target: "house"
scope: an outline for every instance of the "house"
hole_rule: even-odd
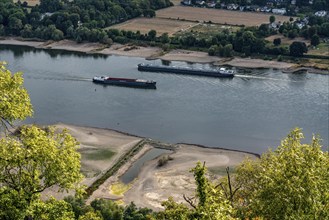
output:
[[[316,14],[315,15],[319,17],[324,17],[328,14],[327,13],[326,11],[318,11],[314,13]]]
[[[227,9],[230,10],[237,10],[239,7],[239,5],[235,4],[229,4],[228,6],[227,4]]]
[[[249,9],[251,10],[249,11],[253,11],[258,12],[260,11],[260,7],[257,5],[251,5]]]
[[[281,25],[282,25],[280,21],[278,22],[273,22],[269,24],[269,28],[274,30],[278,30]]]
[[[286,14],[286,9],[284,8],[278,9],[280,8],[274,8],[273,10],[272,8],[272,13],[277,14],[283,15]]]
[[[205,5],[205,1],[201,0],[196,0],[195,3],[197,5],[201,5],[199,6]]]
[[[208,2],[207,5],[207,7],[212,8],[213,8],[217,5],[216,4],[213,0],[212,2]]]
[[[54,13],[47,12],[43,14],[41,14],[40,20],[42,20],[46,17],[51,17]]]
[[[185,5],[189,6],[193,5],[191,4],[191,0],[183,0],[182,2],[181,0],[181,5]]]

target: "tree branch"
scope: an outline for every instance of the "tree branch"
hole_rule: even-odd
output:
[[[183,194],[183,196],[184,200],[188,203],[195,209],[196,209],[196,206],[192,200],[194,199],[194,197],[190,198],[185,196],[185,194]]]

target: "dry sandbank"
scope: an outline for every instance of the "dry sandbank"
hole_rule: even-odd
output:
[[[149,150],[159,145],[159,143],[150,141],[138,153],[119,169],[117,173],[106,180],[92,195],[88,200],[89,202],[96,198],[103,198],[116,200],[120,199],[127,203],[134,201],[138,206],[151,208],[157,210],[161,209],[161,202],[171,196],[183,202],[182,194],[191,195],[194,193],[195,185],[193,175],[188,171],[194,167],[197,161],[205,161],[209,169],[224,171],[227,166],[234,167],[247,157],[256,158],[254,154],[223,149],[211,148],[200,146],[183,144],[167,145],[172,146],[174,150],[171,155],[173,159],[161,168],[157,167],[157,163],[158,159],[146,162],[143,167],[137,178],[131,185],[131,189],[121,196],[111,194],[110,187],[113,184],[118,182],[120,176],[124,174],[135,161],[136,161]],[[83,127],[64,124],[54,125],[59,129],[67,128],[72,135],[80,142],[81,146],[80,151],[82,154],[82,166],[84,171],[89,170],[95,176],[86,177],[82,184],[89,185],[114,165],[118,158],[139,142],[142,138],[113,130],[88,127]],[[90,159],[85,154],[90,150],[103,150],[106,149],[117,152],[111,159],[104,160]],[[55,187],[47,192],[44,196],[52,195],[62,199],[66,194],[58,194]],[[221,174],[214,174],[211,178],[218,178]]]
[[[183,195],[191,197],[194,195],[196,187],[193,175],[190,171],[195,166],[198,161],[205,162],[209,170],[218,170],[210,176],[211,179],[216,180],[224,173],[226,167],[234,167],[241,163],[246,158],[256,158],[256,156],[252,154],[227,150],[201,147],[193,145],[179,144],[174,152],[170,156],[174,159],[169,161],[166,165],[160,168],[157,165],[157,159],[147,162],[138,176],[131,189],[124,194],[123,201],[128,204],[128,203],[133,201],[137,206],[144,207],[148,207],[157,210],[162,210],[161,202],[167,200],[171,195],[176,201],[184,203]]]

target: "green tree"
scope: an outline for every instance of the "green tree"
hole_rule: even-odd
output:
[[[311,45],[316,46],[320,43],[320,37],[316,34],[312,36],[311,39]]]
[[[57,132],[52,128],[42,129],[35,126],[23,126],[14,133],[6,133],[0,140],[0,219],[23,219],[27,217],[30,219],[36,218],[37,219],[67,219],[74,213],[66,208],[64,201],[55,201],[51,200],[45,203],[41,202],[39,198],[41,192],[55,185],[61,190],[75,189],[79,190],[78,184],[82,178],[80,171],[80,154],[76,151],[78,143],[67,131]],[[32,114],[32,108],[29,97],[23,86],[23,80],[21,72],[12,75],[10,71],[5,68],[4,63],[1,63],[0,74],[0,111],[2,127],[8,130],[8,124],[12,124],[13,120],[24,119]],[[62,212],[55,211],[61,209],[58,207],[62,207]],[[39,216],[50,216],[48,217],[41,217]]]
[[[103,220],[103,219],[99,213],[98,212],[90,211],[85,214],[79,217],[78,220]]]
[[[94,210],[99,212],[104,219],[109,220],[122,220],[123,218],[123,208],[115,203],[114,201],[102,199],[96,199],[91,202],[91,206]]]
[[[172,198],[169,198],[168,201],[163,202],[163,206],[165,207],[165,210],[157,214],[157,219],[195,219],[202,220],[211,219],[218,220],[233,219],[234,212],[230,203],[225,197],[222,190],[218,187],[209,181],[205,174],[207,170],[204,163],[203,166],[199,161],[195,168],[190,171],[193,172],[197,186],[196,193],[197,202],[195,203],[193,199],[188,197],[184,197],[186,201],[190,204],[192,208],[190,208],[183,204],[179,204],[175,202]]]
[[[23,28],[23,24],[22,20],[13,16],[12,16],[10,17],[9,18],[8,27],[9,27],[13,34],[17,35],[22,28]]]
[[[152,29],[152,31],[151,29],[148,33],[148,36],[149,40],[153,41],[154,40],[155,40],[157,33],[156,31]]]
[[[26,211],[33,205],[35,201],[38,201],[40,193],[46,189],[56,185],[60,190],[69,189],[75,189],[82,178],[80,171],[80,154],[76,151],[77,143],[75,139],[65,131],[57,133],[52,129],[43,130],[35,126],[22,126],[17,137],[10,136],[0,139],[0,181],[1,185],[0,192],[3,198],[10,199],[14,206],[17,201],[19,207],[11,207],[18,210],[23,215],[27,215]],[[0,212],[5,218],[9,217],[7,214],[8,207],[1,205]],[[1,203],[4,201],[1,198]]]
[[[269,22],[271,23],[275,22],[276,19],[274,15],[271,15],[269,18]]]
[[[294,41],[289,47],[290,55],[295,57],[299,57],[304,56],[302,55],[308,51],[307,48],[306,44],[304,42]]]
[[[28,211],[29,215],[28,213],[30,219],[45,220],[74,220],[74,213],[73,213],[70,205],[64,201],[62,200],[57,200],[53,198],[52,198],[45,202],[39,201],[34,202],[30,207]]]
[[[325,22],[327,23],[323,23],[320,28],[320,31],[321,35],[328,37],[329,37],[329,22]]]
[[[123,219],[126,220],[145,220],[150,219],[150,215],[152,214],[152,210],[147,208],[137,208],[137,207],[132,201],[130,204],[125,207],[123,214]]]
[[[0,118],[2,127],[6,127],[11,124],[16,120],[22,120],[29,116],[32,116],[33,111],[29,96],[26,90],[23,86],[23,82],[22,73],[20,72],[13,74],[6,68],[6,63],[0,61]]]
[[[276,46],[279,46],[281,43],[281,38],[276,38],[273,40],[273,44]]]
[[[319,138],[314,136],[310,144],[302,144],[301,141],[303,134],[299,128],[296,128],[282,141],[280,146],[275,150],[263,154],[259,160],[253,161],[248,160],[242,163],[237,170],[237,181],[243,184],[239,194],[240,207],[242,207],[242,218],[250,218],[257,217],[260,219],[276,219],[280,220],[289,219],[329,219],[329,153],[322,151]]]
[[[170,42],[170,39],[168,33],[163,33],[160,38],[161,42],[161,43],[165,44]]]

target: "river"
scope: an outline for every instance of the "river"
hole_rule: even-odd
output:
[[[183,142],[261,153],[280,144],[280,140],[286,136],[291,129],[298,126],[302,128],[308,143],[313,133],[320,135],[323,140],[323,145],[328,147],[329,113],[329,76],[312,74],[284,74],[278,70],[254,70],[248,73],[239,72],[237,76],[232,79],[221,79],[193,76],[186,76],[163,73],[139,72],[136,65],[141,62],[152,63],[160,63],[160,60],[148,61],[142,58],[117,56],[89,55],[78,53],[35,49],[18,46],[0,46],[0,59],[8,62],[7,68],[14,72],[20,71],[24,72],[25,86],[29,92],[34,109],[34,117],[26,120],[27,123],[50,124],[60,122],[84,126],[89,126],[114,129],[171,143]],[[114,77],[141,78],[157,81],[157,90],[149,90],[97,85],[91,82],[91,77],[101,75],[110,75]],[[210,68],[208,64],[203,65],[180,62],[171,62],[171,65]]]

